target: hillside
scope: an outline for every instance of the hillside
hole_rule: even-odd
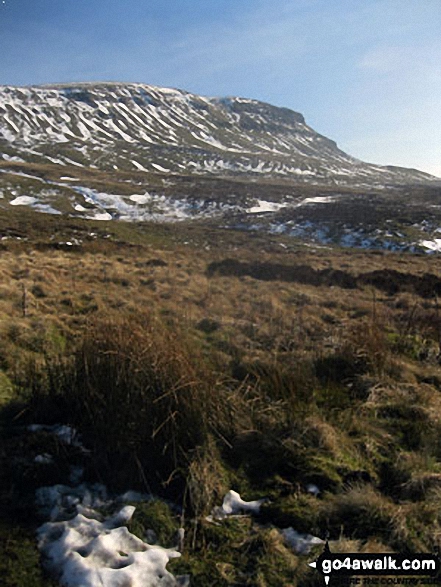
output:
[[[418,171],[363,163],[342,152],[333,141],[318,134],[306,124],[302,114],[253,100],[238,98],[217,99],[198,96],[186,92],[136,84],[113,84],[107,83],[20,88],[0,87],[0,208],[25,207],[55,215],[66,214],[90,219],[173,222],[185,220],[210,221],[212,225],[285,234],[309,243],[418,252],[440,250],[438,230],[441,225],[439,201],[441,185],[439,180]]]
[[[297,182],[369,185],[404,184],[429,181],[431,176],[418,171],[365,164],[342,152],[333,141],[319,134],[309,127],[301,114],[254,100],[239,98],[207,98],[182,91],[137,84],[81,84],[22,88],[0,87],[0,136],[5,153],[22,158],[26,161],[90,167],[105,170],[141,171],[216,176],[244,176],[248,178],[277,177]]]
[[[288,237],[222,229],[193,223],[151,224],[75,219],[13,208],[0,216],[0,228],[12,236],[1,243],[0,346],[1,445],[0,458],[0,568],[5,586],[42,587],[51,584],[41,565],[34,535],[38,527],[45,566],[50,552],[57,553],[54,580],[61,573],[60,553],[76,551],[84,573],[82,587],[99,585],[93,573],[128,569],[133,586],[144,585],[131,557],[148,544],[175,547],[157,568],[166,585],[194,587],[243,585],[269,587],[284,585],[318,587],[324,580],[307,565],[322,549],[320,541],[328,537],[335,552],[431,552],[439,546],[440,523],[440,316],[441,268],[437,257],[303,247]],[[234,492],[253,505],[243,510]],[[66,539],[62,551],[58,528],[64,528]]]
[[[139,84],[96,84],[0,89],[0,582],[7,587],[320,587],[324,579],[309,566],[329,539],[333,553],[437,552],[441,547],[441,395],[441,261],[435,253],[441,250],[440,181],[418,171],[376,166],[355,160],[307,125],[301,114],[252,100],[207,98]]]

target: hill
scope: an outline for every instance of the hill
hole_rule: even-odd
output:
[[[136,512],[111,518],[121,537],[127,524],[132,542],[107,543],[107,550],[78,560],[104,570],[125,568],[133,551],[157,539],[162,547],[177,544],[178,528],[186,529],[180,558],[170,560],[166,568],[175,576],[191,574],[191,586],[257,585],[275,587],[281,584],[317,587],[324,580],[307,565],[321,550],[310,537],[330,538],[333,552],[433,552],[439,541],[440,431],[440,312],[441,270],[437,257],[305,247],[285,236],[250,233],[192,223],[130,223],[69,218],[13,208],[0,216],[0,228],[11,236],[1,243],[0,346],[1,447],[0,452],[0,566],[5,586],[36,587],[50,584],[40,565],[34,536],[37,527],[49,520],[42,548],[47,555],[51,546],[60,554],[59,523],[73,550],[101,545],[99,527],[110,533],[110,516],[128,501]],[[238,503],[232,490],[256,505],[237,518],[219,510],[223,501]],[[178,583],[157,566],[170,585],[186,585],[184,578]],[[39,491],[41,512],[36,512],[35,491]]]
[[[437,231],[441,224],[439,204],[440,181],[419,171],[363,163],[342,152],[333,141],[317,133],[307,125],[301,114],[254,100],[239,98],[207,98],[181,91],[136,84],[97,83],[18,88],[0,87],[0,145],[3,155],[0,161],[0,207],[27,206],[42,212],[71,215],[88,218],[145,221],[212,220],[215,224],[250,230],[284,233],[308,242],[345,246],[417,251],[438,250],[440,246]]]
[[[430,181],[429,175],[413,170],[366,164],[342,152],[333,141],[319,134],[309,127],[300,113],[254,100],[241,98],[207,98],[182,91],[137,84],[89,83],[24,88],[0,87],[0,110],[2,117],[0,132],[3,148],[13,143],[11,154],[30,162],[52,162],[110,170],[158,172],[180,174],[189,172],[196,175],[229,177],[244,176],[248,178],[279,177],[293,182],[322,183],[338,185],[378,185],[410,183]]]

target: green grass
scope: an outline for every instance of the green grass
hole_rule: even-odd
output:
[[[0,521],[0,577],[1,584],[5,587],[56,587],[57,583],[55,582],[43,572],[40,562],[40,558],[35,539],[34,528],[27,528],[15,524],[5,523]]]
[[[33,538],[39,520],[34,517],[33,492],[40,485],[66,481],[70,464],[85,460],[78,451],[67,449],[47,434],[26,435],[23,428],[34,421],[75,425],[92,452],[86,463],[86,479],[104,481],[117,492],[131,488],[154,492],[159,499],[138,505],[130,528],[141,537],[151,528],[165,546],[173,545],[177,528],[185,527],[184,556],[169,565],[174,573],[192,573],[192,585],[315,586],[320,581],[306,565],[312,557],[298,557],[286,547],[277,529],[287,527],[324,537],[329,533],[341,548],[379,548],[425,552],[433,547],[440,529],[439,496],[441,411],[438,307],[436,298],[426,297],[406,285],[425,274],[441,275],[438,258],[339,251],[307,251],[281,238],[216,229],[207,224],[165,226],[100,223],[35,214],[28,210],[11,210],[0,217],[0,232],[28,237],[29,241],[6,240],[0,256],[0,401],[2,405],[0,463],[1,568],[7,585],[45,584]],[[231,488],[247,499],[268,498],[260,516],[228,519],[215,525],[204,519]],[[232,258],[238,267],[269,269],[269,280],[254,274],[208,274],[207,269]],[[391,293],[359,277],[395,270],[403,287]],[[281,278],[298,266],[309,267],[309,275],[325,275],[333,282],[316,284]],[[62,241],[77,235],[84,241],[78,252],[51,247],[51,235]],[[41,470],[32,460],[47,451],[56,455],[56,466]],[[356,279],[354,288],[342,287],[341,273]],[[308,483],[316,483],[321,490],[318,498],[307,494]],[[14,561],[26,557],[21,576]],[[97,232],[97,239],[86,239],[88,232]]]

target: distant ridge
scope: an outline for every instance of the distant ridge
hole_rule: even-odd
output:
[[[4,154],[30,162],[52,162],[100,169],[160,173],[184,174],[254,179],[277,178],[287,182],[349,186],[398,185],[431,182],[432,176],[416,170],[363,163],[340,150],[334,141],[317,133],[307,125],[301,113],[255,100],[235,97],[209,98],[176,89],[163,88],[139,83],[85,82],[23,87],[0,86],[0,146]]]

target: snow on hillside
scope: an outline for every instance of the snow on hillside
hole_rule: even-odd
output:
[[[181,91],[140,84],[90,83],[46,86],[18,87],[0,86],[0,142],[5,146],[9,160],[39,159],[61,164],[112,169],[136,170],[147,173],[189,173],[222,175],[277,176],[305,182],[331,180],[341,184],[365,182],[377,184],[428,181],[430,176],[415,171],[365,164],[342,152],[333,141],[317,133],[307,125],[301,114],[257,101],[238,98],[208,98]]]
[[[414,170],[373,165],[361,162],[341,151],[333,141],[315,132],[300,113],[254,100],[241,98],[207,98],[183,91],[138,84],[108,83],[80,83],[25,87],[0,86],[0,208],[27,207],[40,212],[72,215],[95,220],[109,220],[172,222],[190,219],[219,219],[230,227],[265,230],[327,245],[435,252],[441,251],[435,233],[441,223],[437,215],[434,195],[439,184],[431,176]],[[412,219],[404,222],[406,235],[390,238],[373,208],[381,201],[390,219],[401,217],[400,205],[408,208],[415,189],[424,196],[412,203]],[[373,197],[370,215],[377,216],[377,227],[355,209]],[[330,210],[329,218],[317,208]],[[400,219],[397,234],[404,228]],[[424,190],[433,190],[427,197]]]

